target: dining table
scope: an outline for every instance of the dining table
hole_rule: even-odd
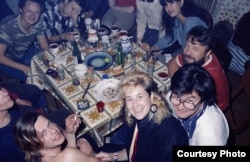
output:
[[[109,45],[105,52],[101,47],[94,48],[80,44],[78,44],[85,66],[90,66],[85,61],[91,56],[99,53],[111,56],[109,60],[105,60],[105,62],[112,62],[108,67],[94,69],[91,80],[85,75],[79,78],[80,84],[78,85],[73,84],[73,81],[76,77],[74,70],[77,63],[74,56],[72,54],[72,47],[70,42],[66,42],[66,46],[59,45],[57,51],[48,50],[39,55],[35,55],[32,59],[31,64],[31,69],[27,79],[27,83],[36,85],[41,89],[45,89],[51,93],[55,97],[68,109],[73,113],[79,112],[85,127],[81,132],[81,134],[88,132],[90,132],[96,140],[99,146],[104,145],[105,136],[119,128],[124,122],[120,114],[123,103],[118,94],[117,93],[110,97],[105,98],[102,93],[110,87],[117,88],[120,80],[127,73],[136,70],[147,72],[148,64],[152,64],[152,59],[146,62],[142,60],[142,57],[146,52],[136,44],[133,43],[132,51],[134,58],[131,59],[125,58],[124,67],[116,72],[117,65],[113,64],[115,60],[116,49],[114,49]],[[154,64],[153,74],[151,75],[157,86],[158,91],[165,92],[169,89],[170,83],[170,78],[164,80],[160,78],[158,74],[161,72],[167,72],[167,66],[157,60]],[[53,75],[49,75],[48,70],[55,70],[59,67],[64,69],[65,73],[63,78],[54,77]],[[84,100],[88,102],[88,107],[83,110],[79,111],[78,102],[83,100],[83,93],[85,93]],[[97,109],[97,103],[101,101],[105,104],[103,112]],[[131,66],[132,60],[135,66]],[[118,89],[114,90],[118,92]]]

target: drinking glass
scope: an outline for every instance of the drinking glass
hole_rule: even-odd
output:
[[[155,68],[154,64],[148,64],[147,66],[147,70],[148,74],[153,75],[154,70]]]

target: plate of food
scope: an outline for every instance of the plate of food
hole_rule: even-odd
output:
[[[102,101],[111,102],[119,99],[119,93],[118,88],[119,80],[115,79],[105,79],[101,81],[94,87],[94,94],[96,98],[100,101]]]
[[[113,57],[109,54],[105,52],[99,51],[91,53],[90,54],[86,56],[85,61],[84,61],[87,66],[91,66],[95,69],[93,70],[100,71],[105,70],[109,68],[113,63]]]

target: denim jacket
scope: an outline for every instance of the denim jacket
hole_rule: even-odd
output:
[[[186,35],[189,31],[192,28],[196,26],[202,26],[207,27],[206,23],[199,18],[197,17],[187,17],[186,21],[183,25],[180,20],[176,18],[175,21],[175,25],[173,31],[174,32],[173,39],[169,36],[166,35],[159,39],[157,43],[154,45],[159,49],[163,49],[169,47],[175,43],[177,41],[184,49],[186,42]]]

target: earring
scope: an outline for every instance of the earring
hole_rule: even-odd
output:
[[[155,104],[152,104],[150,110],[153,114],[154,113],[157,112],[158,108],[159,107]]]

